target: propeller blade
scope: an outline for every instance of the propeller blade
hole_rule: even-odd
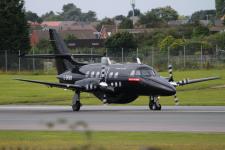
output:
[[[176,106],[180,105],[179,104],[179,100],[176,94],[174,96],[174,101]]]
[[[169,65],[168,68],[169,78],[169,82],[173,82],[174,81],[173,76],[173,69],[172,65]]]

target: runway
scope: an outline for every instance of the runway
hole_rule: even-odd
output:
[[[0,106],[0,130],[68,130],[75,129],[82,130],[82,128],[73,128],[75,123],[80,122],[87,124],[89,129],[95,131],[165,131],[194,132],[225,132],[225,107],[211,107],[195,106],[197,107],[189,106],[164,106],[162,112],[154,112],[149,110],[147,106],[83,106],[80,112],[72,112],[71,107],[63,106]]]

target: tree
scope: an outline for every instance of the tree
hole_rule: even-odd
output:
[[[209,35],[209,31],[210,32],[208,27],[202,26],[203,25],[199,25],[195,27],[194,28],[192,36],[194,37],[198,37],[205,36]]]
[[[225,33],[217,33],[215,34],[214,34],[204,38],[205,41],[211,45],[211,47],[216,47],[217,44],[218,48],[223,49],[225,49]]]
[[[140,16],[140,20],[139,23],[145,25],[147,26],[145,27],[158,27],[167,25],[167,22],[171,20],[177,20],[179,16],[177,12],[172,8],[170,6],[166,6],[168,7],[165,7],[153,9],[150,11],[149,11],[145,14]]]
[[[64,5],[62,10],[64,11],[60,14],[64,21],[80,21],[81,16],[82,12],[81,14],[81,9],[76,7],[73,3],[69,3],[69,4]]]
[[[139,23],[146,26],[147,28],[150,27],[159,27],[163,22],[160,18],[150,11],[149,11],[145,14],[140,16],[140,18]]]
[[[106,40],[105,45],[108,48],[126,48],[124,49],[129,48],[136,48],[137,46],[137,44],[135,40],[133,35],[127,32],[124,32],[120,33],[116,33],[116,34],[111,36]]]
[[[225,1],[223,0],[215,0],[216,6],[216,13],[218,18],[219,16],[219,18],[223,16],[224,14],[225,16]]]
[[[134,9],[134,16],[140,16],[141,15],[141,11],[138,9]],[[130,10],[128,13],[127,17],[129,17],[127,18],[133,17],[133,10]]]
[[[202,10],[200,11],[194,12],[191,17],[191,20],[194,22],[198,22],[200,20],[215,20],[216,16],[216,11],[214,10]]]
[[[114,21],[112,21],[114,20],[109,18],[105,17],[107,18],[103,18],[97,26],[96,28],[98,32],[99,31],[101,30],[103,25],[115,25]]]
[[[62,19],[60,15],[56,15],[53,11],[49,11],[51,12],[48,12],[41,16],[41,19],[45,21],[58,21],[62,20]]]
[[[133,23],[130,19],[126,18],[124,19],[123,19],[119,26],[120,29],[132,29],[133,27]]]
[[[6,50],[17,53],[19,49],[20,50],[24,52],[26,52],[31,49],[30,48],[29,33],[29,29],[25,15],[24,5],[24,1],[22,0],[8,0],[10,1],[3,0],[5,1],[0,1],[0,47],[0,51],[5,50]]]
[[[94,11],[89,11],[86,13],[82,13],[81,18],[80,20],[83,21],[92,22],[97,21],[96,14]]]
[[[162,7],[154,9],[152,9],[152,13],[156,16],[164,21],[169,22],[167,21],[173,20],[177,20],[179,16],[177,11],[170,7],[171,6],[165,6],[167,7]]]
[[[178,55],[179,53],[179,49],[180,51],[181,47],[185,45],[185,40],[183,39],[177,39],[172,36],[167,36],[167,37],[163,39],[160,43],[160,50],[164,52],[168,52],[168,49],[170,49],[170,53],[174,55]]]
[[[96,15],[97,14],[93,11],[88,11],[87,13],[83,13],[80,8],[79,8],[75,5],[73,3],[69,3],[69,4],[64,5],[62,10],[64,11],[61,13],[60,14],[61,18],[65,21],[84,21],[86,22],[95,21],[97,20]]]
[[[42,20],[37,14],[30,11],[29,11],[25,13],[27,21],[28,20],[29,21],[41,23],[42,21]]]
[[[172,36],[168,36],[164,38],[160,43],[160,47],[161,51],[167,51],[170,46],[171,48],[171,46],[174,42],[176,39]]]
[[[72,3],[68,3],[70,4],[63,5],[62,12],[60,13],[55,14],[53,11],[51,11],[47,13],[42,16],[42,19],[46,21],[77,21],[92,22],[97,20],[96,13],[93,11],[88,11],[87,13],[83,13],[80,8],[79,8],[75,5]]]
[[[122,15],[118,15],[113,18],[116,20],[120,20],[121,21],[125,19],[126,17]]]

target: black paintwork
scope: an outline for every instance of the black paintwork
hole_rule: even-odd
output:
[[[176,86],[199,82],[216,79],[217,78],[204,78],[204,79],[181,81],[174,84],[170,83],[174,80],[172,78],[168,78],[168,79],[160,77],[158,73],[151,67],[147,65],[135,63],[136,64],[115,64],[105,63],[91,64],[78,63],[74,59],[80,56],[85,57],[84,55],[74,55],[70,54],[68,49],[63,41],[55,30],[49,29],[52,46],[55,50],[55,54],[34,56],[29,55],[29,57],[36,57],[43,58],[56,59],[56,66],[58,73],[57,77],[60,83],[53,83],[38,81],[31,80],[17,79],[17,80],[41,84],[59,88],[68,89],[81,92],[89,92],[94,94],[98,98],[102,100],[106,98],[108,103],[122,104],[129,103],[133,101],[139,96],[171,96],[176,94]],[[103,83],[107,84],[107,86],[100,85]]]

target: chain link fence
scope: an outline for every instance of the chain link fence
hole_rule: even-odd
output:
[[[167,70],[167,65],[172,64],[176,70],[191,69],[196,69],[225,68],[225,51],[216,47],[212,49],[205,48],[201,47],[198,49],[194,50],[190,48],[184,46],[177,50],[169,48],[165,51],[157,50],[153,48],[139,49],[126,49],[122,48],[114,49],[88,49],[84,50],[76,49],[72,50],[72,53],[77,54],[75,53],[98,54],[104,54],[109,57],[113,63],[131,63],[136,62],[137,57],[141,59],[142,63],[147,64],[154,67],[159,71]],[[43,72],[47,73],[55,69],[55,65],[54,60],[50,60],[29,58],[25,58],[17,57],[20,55],[20,51],[16,54],[9,53],[8,51],[4,51],[0,50],[0,72],[20,72],[24,71],[35,72]],[[89,63],[100,62],[100,59],[90,58],[82,59],[77,59],[77,61]]]

